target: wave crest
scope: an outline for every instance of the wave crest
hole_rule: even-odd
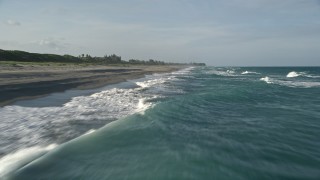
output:
[[[259,79],[262,81],[264,81],[269,84],[273,83],[267,75],[266,77]]]
[[[253,71],[245,71],[241,73],[242,75],[251,74],[261,74]]]
[[[320,76],[306,73],[307,72],[301,72],[291,71],[293,72],[289,72],[286,77],[288,78],[292,78],[301,76],[309,78],[320,78]]]
[[[289,72],[286,77],[290,78],[297,77],[302,75],[302,73],[297,73],[299,72],[291,71],[293,72]]]

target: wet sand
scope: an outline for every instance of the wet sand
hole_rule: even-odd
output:
[[[47,95],[56,92],[60,92],[71,89],[90,89],[121,82],[131,79],[136,79],[148,74],[170,72],[183,68],[182,66],[93,66],[95,65],[85,66],[72,65],[58,66],[51,65],[49,66],[44,66],[25,65],[21,66],[0,66],[0,106],[5,106],[18,100],[35,98]]]

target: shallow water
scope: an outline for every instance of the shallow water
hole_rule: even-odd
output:
[[[320,68],[295,68],[291,67],[275,68],[238,68],[196,67],[173,73],[153,75],[139,80],[129,82],[131,86],[110,88],[88,95],[78,96],[59,106],[38,107],[7,106],[0,109],[0,113],[5,120],[1,122],[1,151],[3,155],[0,161],[4,164],[0,170],[0,176],[12,179],[320,179],[320,153]]]

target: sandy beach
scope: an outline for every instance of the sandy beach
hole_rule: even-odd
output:
[[[170,72],[183,68],[182,66],[101,66],[93,65],[83,66],[71,64],[72,65],[56,65],[52,64],[45,66],[41,65],[27,65],[8,66],[0,66],[0,106],[5,106],[18,100],[34,98],[44,96],[51,93],[64,91],[70,89],[88,89],[100,87],[110,84],[117,83],[131,79],[136,79],[148,74]]]

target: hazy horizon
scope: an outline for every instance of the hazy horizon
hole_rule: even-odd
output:
[[[212,1],[206,0],[200,2],[192,0],[171,1],[167,0],[131,0],[117,1],[113,0],[105,1],[100,0],[84,1],[66,0],[48,1],[32,0],[28,1],[20,0],[0,0],[0,49],[29,51],[29,52],[77,55],[84,54],[89,54],[93,56],[101,56],[114,53],[121,56],[127,60],[131,58],[140,59],[152,59],[174,62],[189,62],[194,61],[203,62],[209,65],[222,66],[320,66],[320,0],[284,0],[280,2],[275,0],[231,0],[227,1],[219,0]]]

